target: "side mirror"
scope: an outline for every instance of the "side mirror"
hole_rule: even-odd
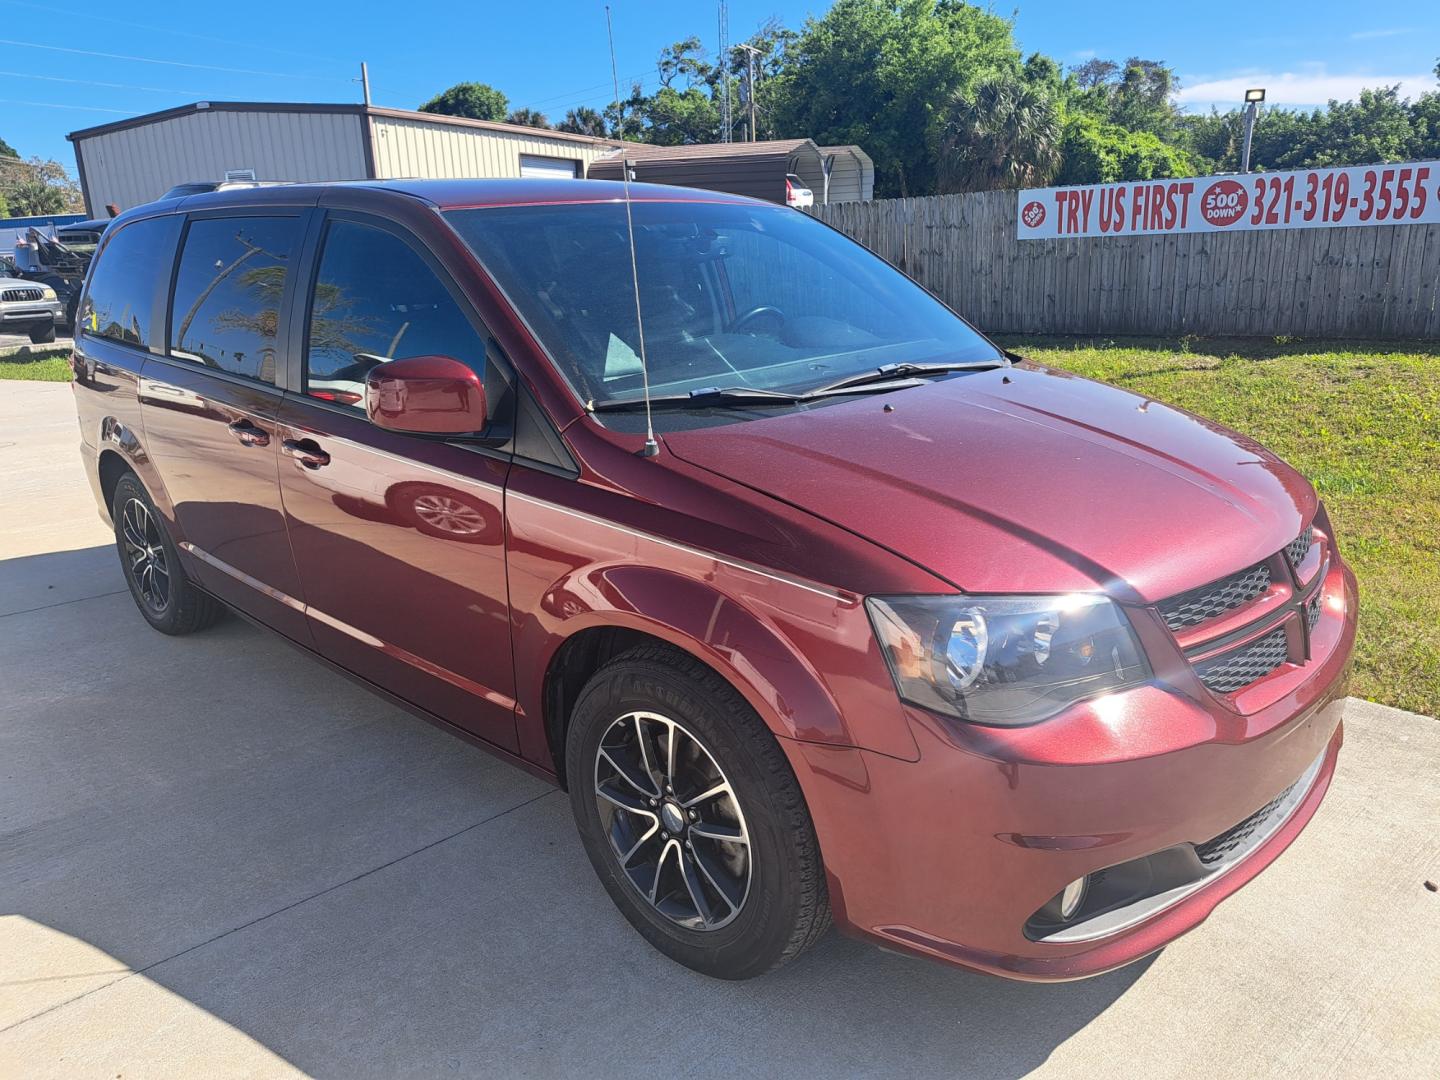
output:
[[[447,435],[468,435],[483,431],[487,422],[487,402],[484,387],[478,375],[466,364],[448,356],[431,355],[406,358],[379,364],[366,375],[366,414],[377,427],[401,433]]]

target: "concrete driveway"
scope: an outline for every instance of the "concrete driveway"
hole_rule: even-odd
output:
[[[1339,772],[1318,818],[1279,862],[1188,936],[1147,961],[1093,981],[1051,986],[1006,983],[882,952],[832,934],[804,960],[760,981],[729,985],[690,974],[651,951],[611,906],[581,853],[564,795],[372,697],[235,617],[193,638],[170,639],[150,631],[132,605],[79,467],[70,392],[63,384],[0,383],[0,889],[0,1075],[17,1077],[565,1075],[616,1076],[1066,1076],[1111,1074],[1156,1077],[1431,1076],[1440,1057],[1440,899],[1422,884],[1440,878],[1440,743],[1435,720],[1352,702]]]

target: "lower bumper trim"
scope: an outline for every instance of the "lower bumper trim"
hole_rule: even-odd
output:
[[[1036,942],[1047,944],[1070,944],[1093,941],[1121,933],[1181,902],[1198,891],[1209,886],[1242,864],[1287,824],[1311,791],[1328,754],[1328,747],[1294,783],[1269,803],[1224,833],[1200,845],[1184,845],[1179,858],[1170,859],[1170,864],[1185,863],[1193,877],[1181,871],[1188,879],[1132,902],[1100,912],[1079,922],[1035,937]],[[1171,849],[1147,858],[1164,859],[1175,851]]]

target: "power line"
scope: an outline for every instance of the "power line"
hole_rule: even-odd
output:
[[[558,94],[545,98],[529,102],[519,107],[528,108],[564,99],[573,99],[578,95],[594,90],[609,88],[612,83],[597,84]],[[658,77],[658,72],[653,67],[635,75],[626,77],[625,82],[644,81]]]
[[[113,113],[127,116],[132,115],[134,111],[92,106],[81,106],[64,104],[0,98],[0,103],[37,107],[44,107],[84,111]]]
[[[600,104],[608,106],[614,102],[613,97],[608,94],[570,100],[570,105],[575,106],[582,106]],[[659,75],[652,75],[640,80],[636,80],[643,92],[647,84],[654,82],[658,85]]]
[[[107,82],[19,72],[0,70],[0,76],[22,78],[100,87],[186,95],[206,96],[204,91],[180,88],[165,88],[123,83]]]
[[[130,20],[113,18],[91,13],[56,8],[47,4],[30,3],[25,0],[0,0],[13,6],[25,7],[52,15],[68,15],[89,21],[97,21],[202,41],[294,57],[336,63],[348,62],[340,59],[295,52],[247,42],[242,42],[195,33],[158,25],[136,23]]]
[[[17,40],[0,38],[0,44],[40,49],[50,51],[135,62],[142,62],[182,68],[258,76],[329,81],[352,81],[349,77],[313,75],[289,72],[278,72],[207,65],[145,57],[78,49]]]

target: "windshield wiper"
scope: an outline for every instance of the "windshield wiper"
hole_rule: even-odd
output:
[[[652,408],[706,408],[716,406],[760,406],[801,403],[827,397],[841,396],[860,388],[883,389],[901,389],[922,384],[919,377],[964,370],[978,370],[1006,366],[1006,360],[928,363],[890,363],[809,390],[789,392],[737,386],[700,388],[684,394],[658,395],[649,399]],[[590,412],[644,410],[644,397],[588,403]]]
[[[705,408],[717,405],[735,405],[746,406],[791,404],[811,397],[810,392],[796,393],[733,386],[700,388],[684,394],[657,395],[650,398],[651,408]],[[644,410],[646,400],[642,397],[588,403],[588,410],[593,412]]]
[[[1001,359],[979,361],[923,363],[900,362],[888,364],[840,379],[806,392],[806,397],[821,395],[874,383],[886,383],[925,376],[964,370],[979,370],[1006,366],[1007,362]]]

